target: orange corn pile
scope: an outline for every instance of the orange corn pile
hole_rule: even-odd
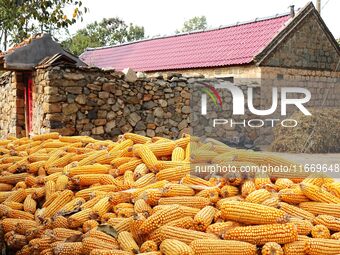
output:
[[[305,255],[340,255],[340,184],[329,178],[314,174],[306,178],[289,173],[281,174],[242,174],[236,171],[231,175],[204,174],[197,176],[190,174],[192,163],[230,163],[238,169],[242,166],[289,165],[294,163],[266,153],[234,149],[210,139],[205,143],[196,138],[185,135],[176,141],[158,137],[150,138],[130,133],[122,135],[117,142],[96,140],[85,136],[64,137],[55,132],[22,139],[11,137],[0,141],[0,239],[10,254],[29,255],[38,254],[53,255],[123,255],[133,254],[156,255],[208,255],[212,254],[249,255],[261,254],[266,255]]]

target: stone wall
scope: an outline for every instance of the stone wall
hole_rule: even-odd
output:
[[[125,132],[133,132],[151,137],[156,136],[162,136],[172,138],[178,137],[183,132],[188,132],[190,107],[189,102],[190,94],[186,78],[168,76],[168,80],[152,78],[144,78],[131,82],[125,80],[123,74],[111,71],[104,71],[95,68],[77,69],[56,66],[45,69],[38,69],[35,76],[35,87],[33,96],[34,100],[33,133],[39,133],[53,131],[58,131],[66,135],[88,135],[100,139],[112,139]]]
[[[14,72],[5,72],[0,78],[0,138],[6,137],[7,135],[11,135],[20,137],[25,135],[25,127],[24,104],[24,100],[22,75],[18,75]]]
[[[268,110],[272,103],[272,87],[278,87],[279,91],[281,87],[299,87],[308,89],[311,93],[311,99],[308,103],[304,104],[307,108],[316,108],[320,109],[325,108],[340,108],[340,72],[322,71],[295,69],[268,67],[261,67],[261,106]],[[269,144],[273,141],[273,129],[269,127],[260,130],[260,137],[257,141],[258,143]],[[280,119],[288,118],[293,112],[299,110],[294,106],[287,106],[287,116],[280,116],[280,106],[274,115],[269,117]],[[289,94],[289,98],[298,98],[302,94]]]
[[[324,70],[335,71],[338,63],[340,59],[340,55],[339,51],[331,41],[318,22],[315,12],[311,12],[295,30],[295,31],[284,40],[278,47],[261,65],[264,66],[281,67],[294,68],[318,70]]]

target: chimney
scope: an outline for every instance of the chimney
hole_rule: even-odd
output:
[[[295,16],[295,11],[294,7],[296,6],[292,5],[290,7],[290,14],[291,18],[294,18]]]
[[[317,10],[319,13],[320,15],[321,13],[321,0],[317,0],[316,2],[316,6]]]

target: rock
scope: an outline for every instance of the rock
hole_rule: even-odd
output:
[[[152,99],[153,95],[149,94],[144,94],[143,99],[143,101],[150,101]]]
[[[181,121],[178,125],[178,129],[181,130],[184,128],[186,128],[188,125],[187,119],[186,121],[185,119]]]
[[[55,87],[47,86],[45,87],[44,88],[44,93],[47,94],[51,95],[54,94],[54,95],[58,94],[59,90],[58,87]]]
[[[105,119],[95,119],[94,122],[95,125],[98,126],[102,126],[106,124],[107,122],[107,120]]]
[[[136,76],[137,76],[138,79],[145,79],[147,77],[146,73],[142,72],[137,72]]]
[[[120,129],[122,133],[124,133],[131,132],[133,129],[130,124],[125,124],[125,125],[120,128],[122,129]]]
[[[147,129],[146,134],[148,137],[154,137],[155,135],[155,131],[151,129]]]
[[[100,119],[106,119],[107,115],[107,111],[103,110],[99,110],[97,114],[97,118]]]
[[[130,82],[135,82],[137,79],[138,78],[135,71],[133,69],[129,68],[125,68],[122,72],[123,72],[125,76],[124,77],[125,81]]]
[[[156,129],[157,125],[156,127],[156,124],[152,123],[148,123],[150,124],[147,124],[147,129]]]
[[[67,80],[71,80],[78,81],[85,78],[85,76],[83,74],[77,73],[72,72],[68,73],[65,72],[63,75],[63,79],[64,78]]]
[[[187,91],[186,90],[182,90],[180,94],[181,96],[182,97],[188,99],[192,98],[191,97],[191,94]]]
[[[75,101],[75,97],[77,97],[73,94],[68,94],[67,97],[67,103],[74,103]]]
[[[92,134],[97,135],[104,134],[104,130],[103,126],[99,126],[92,129]]]
[[[114,83],[104,83],[103,86],[103,91],[114,93],[115,91]]]
[[[115,92],[114,92],[116,96],[121,96],[123,94],[122,91],[123,90],[115,90]]]
[[[94,84],[88,84],[87,86],[90,90],[101,91],[102,90],[102,86]]]
[[[112,121],[107,122],[105,126],[105,132],[109,133],[110,132],[116,127],[116,124],[114,120],[110,120]]]
[[[86,87],[84,87],[83,92],[85,95],[89,95],[90,94],[90,90]]]
[[[135,125],[134,130],[137,131],[141,131],[146,129],[146,125],[145,125],[144,121],[140,121]]]
[[[78,106],[74,103],[70,104],[66,104],[62,109],[62,111],[65,115],[69,115],[77,112],[78,110]]]
[[[149,101],[145,103],[142,105],[142,108],[147,109],[153,109],[157,104],[156,103],[152,101]]]
[[[134,112],[130,114],[128,118],[128,122],[133,126],[134,126],[138,123],[137,122],[141,120],[141,119],[140,115],[135,112]]]
[[[88,118],[91,119],[96,119],[97,117],[97,112],[99,111],[95,110],[92,110],[88,112]]]
[[[159,102],[160,106],[163,107],[167,107],[168,104],[166,100],[160,99]]]
[[[87,101],[86,98],[86,96],[84,95],[79,95],[75,98],[75,102],[79,103],[77,104],[85,105]]]
[[[191,110],[190,106],[183,106],[182,109],[182,113],[187,114],[188,114],[192,111]]]
[[[42,106],[44,114],[45,113],[58,113],[62,111],[62,107],[61,104],[52,104],[44,102]]]
[[[107,117],[105,117],[109,120],[113,120],[116,116],[116,113],[112,111],[110,111],[107,115]]]
[[[110,94],[111,93],[104,91],[102,91],[98,93],[98,97],[102,99],[104,99],[109,98]]]
[[[83,88],[81,87],[66,87],[65,90],[66,92],[74,94],[82,94],[82,92]]]
[[[162,108],[161,107],[157,107],[154,111],[154,116],[160,118],[162,118],[164,114],[164,112]]]
[[[55,103],[63,101],[67,100],[66,99],[66,95],[48,95],[45,99],[46,102],[51,103]]]

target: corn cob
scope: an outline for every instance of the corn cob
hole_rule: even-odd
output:
[[[157,228],[169,222],[177,219],[181,217],[182,213],[179,206],[178,205],[170,207],[166,210],[161,210],[156,212],[146,219],[140,227],[140,232],[145,233],[151,232]]]
[[[301,189],[305,196],[312,200],[312,201],[328,203],[333,203],[340,204],[340,199],[328,192],[315,185],[311,184],[301,183],[300,185]]]
[[[109,211],[111,207],[111,205],[110,200],[109,202],[110,197],[105,197],[101,199],[93,206],[92,210],[92,214],[96,216],[93,216],[96,218],[101,216]]]
[[[266,200],[271,198],[271,193],[264,189],[260,189],[252,192],[246,197],[245,201],[248,202],[255,203],[259,203],[259,204],[265,201]]]
[[[61,215],[54,217],[53,218],[52,224],[53,228],[68,228],[68,219],[63,216],[59,216]]]
[[[19,174],[11,174],[0,176],[0,183],[9,184],[15,185],[16,183],[21,181],[25,181],[25,178],[29,176],[31,174],[25,173],[21,173]]]
[[[294,182],[292,180],[285,178],[278,178],[275,183],[275,185],[279,191],[280,190],[290,188],[293,186]]]
[[[169,226],[165,225],[156,230],[157,232],[157,238],[156,242],[161,242],[166,239],[173,239],[181,241],[189,245],[191,242],[197,239],[217,239],[217,237],[213,234],[206,233],[198,231],[180,228],[178,227]]]
[[[172,153],[176,146],[176,143],[173,141],[167,141],[169,142],[156,143],[152,143],[144,145],[147,146],[152,152],[156,157],[168,156],[172,155]]]
[[[133,217],[128,217],[130,218],[123,218],[117,223],[114,222],[115,219],[113,218],[109,220],[108,221],[107,223],[115,228],[118,233],[124,231],[129,231],[132,223],[133,221]],[[119,219],[118,217],[117,219]]]
[[[194,254],[192,248],[186,244],[180,241],[173,239],[166,239],[161,243],[160,247],[160,251],[165,255],[192,255]]]
[[[134,176],[134,179],[135,181],[148,173],[149,173],[149,171],[145,164],[143,163],[142,163],[138,165],[133,172]]]
[[[57,242],[52,245],[53,253],[53,254],[58,255],[79,255],[83,254],[83,243],[81,242]]]
[[[336,231],[340,231],[340,219],[329,215],[319,215],[313,220],[313,224],[320,224],[326,226],[329,230]]]
[[[42,250],[50,248],[53,241],[51,237],[47,237],[47,236],[45,237],[38,238],[32,239],[29,243],[29,245],[32,246],[35,251],[41,252]]]
[[[27,195],[26,191],[24,190],[26,189],[18,189],[18,190],[13,192],[9,195],[5,201],[6,202],[23,202]]]
[[[134,149],[136,154],[141,158],[143,162],[147,167],[149,169],[152,171],[156,171],[156,165],[158,161],[158,160],[156,156],[149,147],[150,146],[145,145],[141,145],[137,146],[135,144]],[[140,163],[142,163],[141,161]]]
[[[339,198],[340,198],[340,184],[337,182],[332,182],[334,183],[329,183],[323,184],[322,188],[326,189],[329,192],[335,196]]]
[[[3,206],[4,205],[12,209],[18,210],[22,210],[23,208],[23,204],[21,203],[16,202],[12,201],[6,202],[7,201],[3,202]]]
[[[108,174],[109,170],[109,167],[102,165],[98,164],[88,165],[79,165],[78,163],[78,166],[70,169],[69,170],[67,174],[70,177],[72,177],[76,175],[87,174]]]
[[[315,238],[320,238],[329,239],[331,235],[329,230],[326,226],[319,224],[317,225],[316,225],[312,228],[311,233],[312,237]]]
[[[120,248],[124,250],[125,251],[136,253],[139,253],[139,247],[133,238],[132,234],[131,233],[126,231],[123,231],[118,234],[117,240],[120,246]]]
[[[298,218],[291,217],[289,220],[289,222],[295,224],[297,228],[298,234],[301,235],[309,235],[311,233],[313,226],[313,225],[309,220],[305,220]]]
[[[256,253],[256,246],[245,242],[225,240],[202,239],[198,239],[200,240],[194,240],[190,245],[190,246],[195,254],[200,255],[216,255],[220,254],[237,255],[255,255]]]
[[[229,185],[226,185],[222,187],[220,191],[221,195],[223,198],[228,197],[230,197],[238,195],[239,191],[237,187]]]
[[[54,228],[50,234],[53,239],[57,241],[62,241],[70,237],[77,235],[81,235],[81,233],[80,231],[72,230],[65,228]]]
[[[9,184],[1,183],[0,184],[0,192],[7,191],[8,191],[12,190],[13,186]]]
[[[16,250],[20,249],[28,243],[26,237],[26,236],[18,234],[17,234],[13,231],[9,231],[11,232],[7,232],[4,236],[4,241],[6,242],[7,246],[11,248]]]
[[[32,214],[34,214],[36,210],[37,204],[37,203],[32,197],[32,195],[28,195],[24,201],[23,207],[24,211],[28,212]]]
[[[340,240],[340,232],[337,232],[331,235],[331,239],[333,239]]]
[[[104,194],[108,192],[113,192],[117,190],[117,186],[115,185],[97,185],[99,186],[94,186],[89,188],[78,191],[75,195],[77,197],[83,198],[86,200],[90,199],[94,194]]]
[[[124,251],[120,250],[110,249],[93,249],[90,253],[90,255],[131,255],[131,253],[129,252]]]
[[[304,252],[305,242],[306,241],[297,241],[289,243],[288,243],[283,246],[284,254],[287,255],[305,255],[306,253]]]
[[[192,217],[188,216],[187,216],[180,218],[176,220],[171,221],[165,224],[165,225],[170,226],[182,228],[187,229],[192,229],[194,225],[194,221]]]
[[[282,247],[277,243],[273,242],[268,242],[263,246],[261,251],[262,255],[284,255]]]
[[[34,215],[28,212],[19,210],[12,209],[10,208],[7,212],[6,217],[10,218],[21,219],[32,220],[34,219]]]
[[[136,167],[142,163],[142,161],[138,159],[133,159],[135,160],[130,160],[130,161],[121,165],[117,167],[116,174],[117,176],[124,175],[125,172],[128,171],[134,171]]]
[[[109,212],[110,213],[105,213],[100,219],[101,223],[106,223],[109,219],[114,218],[118,217],[117,216],[115,213]]]
[[[222,213],[222,219],[229,220],[241,222],[247,224],[263,224],[284,223],[288,220],[286,213],[283,211],[275,208],[262,205],[245,202],[233,201],[226,201],[221,204],[220,209]]]
[[[191,188],[185,185],[169,183],[164,186],[162,190],[162,196],[164,197],[183,196],[193,196],[195,193],[195,191]]]
[[[156,175],[157,180],[163,180],[174,181],[178,181],[180,180],[188,174],[190,173],[190,166],[177,166],[179,167],[174,167],[165,169],[158,172]]]
[[[187,206],[181,206],[180,204],[180,209],[181,209],[183,213],[183,217],[190,216],[190,217],[194,217],[200,210],[201,209]],[[170,205],[160,205],[153,207],[153,211],[155,212],[161,210],[171,208],[172,204]]]
[[[222,236],[227,230],[235,227],[240,226],[240,224],[236,222],[231,221],[227,221],[225,222],[221,222],[212,224],[207,227],[206,232],[214,234],[218,236]]]
[[[40,255],[54,255],[53,250],[52,248],[46,248],[48,249],[44,249],[44,250],[40,252]]]
[[[73,192],[69,190],[64,190],[66,191],[62,191],[58,197],[49,205],[45,208],[44,215],[46,218],[53,216],[54,214],[66,204],[72,200],[73,196]]]
[[[68,185],[69,179],[66,175],[59,175],[61,176],[57,176],[59,177],[57,178],[55,187],[56,191],[62,191],[66,189]]]
[[[107,250],[113,249],[117,249],[120,247],[117,245],[112,244],[114,243],[108,243],[100,239],[92,237],[87,237],[82,240],[83,248],[83,252],[84,250],[85,254],[89,254],[93,249],[109,249]]]
[[[338,240],[327,239],[315,238],[311,238],[305,242],[305,250],[306,254],[311,255],[334,255],[339,254],[340,248],[340,241]]]
[[[147,217],[152,214],[153,211],[150,205],[146,203],[144,199],[139,199],[135,201],[134,205],[134,209],[135,213],[141,213]]]
[[[195,215],[194,220],[194,228],[199,231],[205,231],[207,228],[212,222],[214,218],[215,212],[216,209],[214,207],[210,206],[207,206],[203,208]]]
[[[171,160],[174,161],[183,161],[185,158],[185,151],[184,149],[180,147],[177,147],[173,150]]]
[[[293,242],[297,240],[298,236],[297,229],[294,224],[289,223],[287,224],[278,224],[260,225],[254,226],[236,227],[232,229],[227,230],[223,236],[227,240],[235,240],[247,242],[258,245],[263,245],[268,242],[276,242],[282,244]]]
[[[78,212],[74,214],[73,214],[69,217],[67,221],[70,228],[76,228],[80,226],[85,222],[90,219],[90,215],[92,211],[92,210],[90,207],[89,209],[85,209]]]
[[[158,251],[158,247],[157,243],[151,240],[148,240],[144,242],[140,247],[140,252],[143,253],[147,252]]]
[[[109,244],[110,244],[115,247],[119,247],[117,246],[119,245],[115,237],[112,236],[101,231],[94,229],[89,231],[83,236],[86,237],[96,238],[98,239]]]
[[[322,214],[324,214],[340,218],[340,205],[336,204],[332,204],[315,202],[304,202],[299,205],[300,208],[305,210],[315,215]]]
[[[203,189],[207,187],[210,187],[214,185],[212,183],[208,181],[203,179],[196,176],[193,176],[189,174],[188,174],[182,179],[181,183],[189,186],[193,185],[194,186],[202,186]],[[188,169],[190,170],[189,166]]]
[[[188,161],[173,161],[161,160],[163,161],[158,161],[156,165],[156,169],[160,171],[169,168],[182,167],[186,167],[190,166],[190,162]]]
[[[296,206],[290,205],[286,203],[282,202],[281,202],[278,204],[278,208],[284,211],[288,214],[292,216],[298,217],[304,219],[306,219],[312,221],[315,217],[313,214]]]
[[[291,204],[297,204],[310,201],[304,194],[300,188],[291,188],[287,189],[284,189],[280,190],[279,195],[281,201]]]
[[[159,189],[164,187],[168,182],[169,181],[162,180],[164,181],[160,181],[154,182],[150,184],[144,186],[135,190],[133,193],[133,197],[137,198],[139,196],[146,190],[151,189]],[[135,182],[135,183],[136,184],[138,181]],[[142,176],[141,180],[143,178]]]
[[[175,197],[171,197],[161,198],[159,201],[159,205],[167,205],[176,204],[201,209],[206,206],[210,204],[210,200],[204,197],[194,196],[195,197],[189,196],[177,196]]]

